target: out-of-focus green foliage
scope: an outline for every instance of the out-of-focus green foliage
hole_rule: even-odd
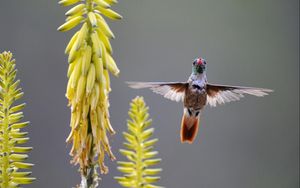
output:
[[[121,177],[114,177],[121,185],[125,187],[136,188],[162,188],[153,184],[161,178],[157,174],[163,169],[152,167],[157,164],[162,160],[158,158],[154,158],[158,153],[157,151],[153,151],[154,144],[159,140],[150,138],[154,132],[154,128],[149,128],[152,122],[149,118],[148,109],[142,97],[137,97],[132,100],[131,107],[129,113],[131,119],[127,121],[128,131],[123,133],[125,140],[124,145],[127,149],[121,149],[120,153],[126,157],[129,161],[118,161],[118,170],[125,174]]]
[[[64,24],[59,27],[58,30],[64,32],[72,29],[81,24],[80,30],[76,32],[67,45],[65,52],[68,56],[69,67],[68,74],[69,81],[67,86],[66,97],[68,98],[71,109],[71,119],[70,123],[71,129],[67,142],[74,142],[70,154],[73,158],[72,163],[80,165],[81,173],[84,179],[90,179],[89,175],[97,163],[99,165],[102,173],[107,173],[108,169],[104,163],[105,154],[109,155],[111,159],[115,159],[110,146],[107,131],[111,134],[115,133],[110,123],[109,116],[109,102],[108,95],[111,90],[110,83],[109,72],[117,76],[119,71],[112,56],[112,48],[109,40],[115,37],[103,16],[113,20],[122,19],[121,15],[110,9],[111,5],[118,2],[115,0],[62,0],[58,3],[64,6],[75,5],[66,14],[67,18]],[[84,187],[86,183],[83,179],[81,185]],[[97,182],[94,177],[94,182]]]
[[[0,188],[9,188],[18,187],[22,184],[29,184],[36,179],[28,176],[32,174],[26,170],[29,169],[34,165],[29,163],[24,162],[28,157],[27,153],[33,148],[29,147],[21,146],[28,141],[27,132],[22,132],[22,128],[26,127],[30,122],[20,122],[23,117],[23,113],[20,111],[25,107],[25,103],[19,104],[14,103],[24,95],[19,86],[20,80],[15,80],[17,72],[15,68],[16,64],[14,59],[12,59],[12,53],[8,52],[4,52],[0,54]]]

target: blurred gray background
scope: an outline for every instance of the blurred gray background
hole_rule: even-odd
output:
[[[150,108],[150,112],[156,132],[154,136],[160,139],[156,149],[163,160],[160,166],[163,168],[162,179],[158,184],[166,187],[173,188],[295,188],[299,186],[299,44],[299,1],[295,0],[185,0],[122,0],[112,8],[123,15],[124,20],[109,23],[116,36],[112,43],[115,58],[121,71],[120,78],[112,78],[111,106],[110,110],[112,124],[118,134],[111,138],[112,147],[119,160],[125,159],[117,152],[122,146],[123,139],[121,133],[126,130],[127,113],[131,99],[138,95],[143,95]],[[64,22],[66,8],[60,7],[55,0],[0,0],[0,51],[11,50],[17,60],[18,76],[22,81],[21,85],[25,93],[24,101],[28,104],[25,110],[25,120],[31,120],[31,126],[25,129],[30,132],[31,141],[27,144],[34,147],[28,161],[36,163],[32,173],[38,180],[28,187],[41,188],[71,187],[79,183],[80,179],[77,168],[69,164],[70,158],[68,154],[70,147],[65,142],[69,129],[70,112],[64,95],[67,82],[67,58],[64,54],[65,46],[74,32],[62,33],[56,31],[57,27]],[[124,81],[186,81],[191,71],[191,63],[196,56],[202,56],[208,60],[208,81],[215,83],[264,87],[274,89],[274,93],[264,98],[247,97],[241,101],[213,108],[206,108],[203,113],[200,130],[196,141],[193,145],[181,144],[179,135],[182,112],[182,104],[169,101],[147,90],[133,90],[127,87]],[[111,172],[102,177],[101,188],[120,187],[113,177],[120,174],[116,169],[116,163],[106,160]]]

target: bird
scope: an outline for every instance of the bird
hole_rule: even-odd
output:
[[[227,103],[233,101],[237,101],[244,97],[245,94],[261,97],[267,95],[274,90],[269,89],[252,87],[236,86],[226,85],[212,84],[207,81],[206,71],[207,67],[207,63],[205,59],[200,56],[193,61],[192,66],[192,72],[187,81],[185,82],[126,82],[130,87],[136,89],[146,88],[150,88],[153,92],[161,95],[168,99],[178,102],[183,102],[183,114],[181,124],[180,138],[182,143],[187,143],[192,144],[196,137],[198,132],[201,114],[205,106],[208,105],[214,107],[221,104]]]

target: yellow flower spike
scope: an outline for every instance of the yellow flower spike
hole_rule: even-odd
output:
[[[94,12],[89,12],[88,15],[89,20],[92,26],[93,27],[97,27],[97,20]]]
[[[77,26],[80,22],[84,20],[84,17],[82,16],[78,16],[66,22],[58,28],[58,30],[64,32],[72,29]]]
[[[95,68],[94,64],[91,64],[89,70],[87,78],[86,92],[87,96],[90,94],[94,86],[95,82]]]
[[[69,6],[77,3],[81,0],[62,0],[58,2],[60,3],[59,4],[63,6]]]
[[[12,57],[12,53],[8,52],[0,53],[0,123],[0,188],[13,187],[19,187],[23,184],[29,184],[33,182],[36,178],[29,177],[32,173],[25,170],[30,168],[34,165],[29,163],[24,162],[28,157],[27,153],[33,148],[31,147],[18,146],[21,144],[25,144],[29,139],[26,132],[21,132],[21,129],[29,125],[29,122],[19,122],[23,117],[23,113],[20,111],[25,107],[25,103],[15,105],[15,103],[21,96],[22,98],[23,93],[19,87],[20,80],[15,81],[17,72],[15,68],[15,61]]]
[[[80,4],[76,5],[76,6],[72,8],[64,14],[67,16],[71,16],[79,13],[83,13],[83,11],[85,8],[86,7],[85,4]]]
[[[96,9],[97,10],[102,14],[106,16],[111,19],[115,20],[122,19],[122,16],[114,11],[110,9],[104,8],[100,6],[97,6]]]
[[[129,113],[130,118],[127,122],[128,131],[123,133],[123,135],[126,141],[123,145],[128,149],[121,149],[120,153],[126,157],[130,161],[118,161],[118,170],[123,173],[124,173],[124,177],[115,177],[116,180],[124,187],[140,188],[144,187],[155,188],[162,188],[153,184],[161,178],[157,175],[163,170],[159,168],[153,168],[153,166],[158,164],[162,159],[152,158],[159,153],[153,150],[153,146],[157,141],[157,139],[149,139],[153,132],[153,128],[148,129],[147,127],[150,125],[151,120],[149,119],[148,108],[145,103],[142,97],[136,97],[131,103]]]
[[[87,75],[87,73],[89,69],[91,62],[92,50],[93,49],[89,46],[88,45],[84,51],[82,61],[82,67],[81,71],[82,75],[85,75],[83,76]]]
[[[71,109],[71,119],[70,123],[71,129],[70,133],[67,139],[68,142],[72,141],[73,145],[70,154],[73,158],[71,163],[80,165],[81,178],[83,177],[81,186],[88,185],[88,187],[96,187],[98,179],[97,175],[91,175],[90,171],[95,171],[96,163],[100,164],[100,171],[107,174],[108,170],[104,163],[104,158],[106,153],[113,160],[114,156],[111,150],[108,137],[108,134],[115,134],[109,120],[109,106],[108,95],[110,90],[110,84],[109,71],[116,75],[119,71],[111,55],[113,51],[109,40],[115,37],[104,18],[106,13],[108,18],[113,19],[121,18],[121,16],[115,12],[110,10],[103,10],[104,13],[102,17],[100,10],[109,8],[116,1],[92,0],[63,0],[59,3],[64,6],[75,5],[66,13],[67,19],[66,23],[59,27],[59,31],[66,31],[71,29],[82,23],[80,30],[76,32],[67,45],[65,52],[68,56],[69,68],[67,73],[69,80],[67,85],[66,96],[69,101],[69,105]]]

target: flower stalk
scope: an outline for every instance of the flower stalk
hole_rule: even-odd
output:
[[[106,154],[113,160],[115,159],[109,143],[108,134],[116,134],[110,123],[109,117],[109,102],[108,95],[111,90],[110,83],[109,72],[116,76],[120,73],[112,56],[112,48],[109,40],[115,37],[103,16],[114,20],[121,19],[121,15],[110,9],[111,5],[117,2],[114,0],[62,0],[58,3],[64,6],[75,5],[66,14],[67,18],[65,23],[60,26],[58,30],[63,32],[68,31],[81,24],[80,30],[76,32],[70,40],[66,48],[65,52],[68,56],[69,67],[68,72],[69,81],[67,86],[66,97],[68,98],[71,109],[71,118],[70,123],[71,131],[66,141],[73,143],[70,154],[73,158],[72,163],[80,165],[80,170],[82,178],[81,187],[95,187],[95,183],[89,186],[87,182],[97,182],[98,176],[94,175],[89,175],[90,172],[94,172],[96,167],[99,166],[101,173],[107,173],[108,169],[103,162]],[[95,180],[89,180],[92,176]]]
[[[12,57],[12,53],[8,52],[4,52],[0,54],[0,187],[7,188],[14,187],[18,187],[22,184],[30,184],[36,179],[28,176],[32,173],[25,170],[32,168],[33,164],[24,162],[28,157],[27,153],[33,148],[22,146],[30,139],[26,136],[28,132],[21,132],[21,129],[27,126],[30,122],[19,122],[23,117],[23,113],[20,111],[25,107],[25,103],[19,104],[14,103],[23,96],[23,93],[19,87],[20,80],[15,80],[17,72],[15,68],[15,61]]]

